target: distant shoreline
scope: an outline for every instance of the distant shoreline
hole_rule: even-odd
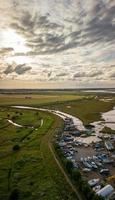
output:
[[[23,94],[21,93],[28,94],[32,94],[41,92],[45,93],[50,92],[85,92],[89,93],[87,92],[92,93],[115,93],[115,88],[78,88],[74,89],[0,89],[0,94]]]

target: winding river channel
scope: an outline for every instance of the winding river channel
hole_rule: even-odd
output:
[[[113,130],[115,130],[115,106],[112,110],[105,113],[102,113],[102,121],[99,121],[91,123],[94,127],[94,129],[95,135],[90,136],[85,138],[79,137],[77,137],[77,140],[81,142],[89,144],[93,142],[97,142],[101,140],[98,136],[102,135],[101,134],[102,129],[106,126],[112,129]],[[72,119],[73,120],[73,124],[77,127],[77,129],[81,131],[85,131],[86,130],[85,126],[84,126],[82,121],[78,118],[74,116],[67,113],[62,112],[57,110],[53,110],[41,108],[30,107],[24,106],[12,106],[13,108],[24,109],[36,110],[45,111],[52,113],[62,118],[63,120],[68,117]],[[9,122],[16,126],[22,127],[22,125],[19,125],[15,123],[10,120]]]

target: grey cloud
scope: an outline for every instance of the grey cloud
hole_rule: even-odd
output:
[[[56,53],[77,47],[78,46],[86,45],[92,43],[96,43],[105,41],[106,42],[110,41],[115,40],[115,26],[112,25],[112,21],[115,16],[115,6],[110,7],[110,8],[106,6],[106,3],[101,2],[103,1],[98,1],[94,7],[93,5],[92,13],[87,13],[84,7],[82,9],[82,3],[77,3],[78,6],[80,11],[79,14],[76,20],[76,16],[75,16],[71,19],[65,17],[64,20],[63,25],[58,24],[57,22],[51,21],[51,17],[50,14],[43,15],[41,16],[36,12],[35,11],[34,15],[29,12],[31,11],[26,11],[20,16],[15,18],[11,25],[14,28],[19,32],[25,36],[27,41],[26,45],[30,47],[32,49],[29,53],[29,55],[49,54]],[[66,33],[68,21],[72,22],[71,26],[75,28],[76,26],[76,31],[70,31]],[[83,25],[84,23],[84,19],[88,17],[89,15],[91,19],[87,22],[85,22],[85,26]],[[67,6],[71,8],[72,3],[71,0]],[[58,2],[56,2],[57,7],[58,6]],[[69,37],[69,42],[65,42],[67,41]],[[66,2],[65,6],[68,3]]]
[[[115,6],[111,7],[112,8],[107,8],[104,3],[100,2],[97,2],[96,6],[94,7],[92,12],[93,14],[93,16],[91,16],[89,22],[85,23],[86,27],[81,27],[80,30],[76,30],[76,31],[70,33],[71,38],[71,42],[73,42],[73,39],[76,43],[78,40],[78,45],[81,46],[83,45],[86,46],[89,44],[97,43],[97,44],[101,42],[108,42],[115,41],[115,27],[112,23],[113,18],[115,18]],[[90,13],[88,13],[86,17],[90,15]],[[72,48],[72,46],[71,44],[70,48]],[[76,44],[75,45],[73,45],[74,48]]]
[[[73,40],[76,41],[81,38],[79,45],[86,45],[91,43],[100,42],[107,42],[115,40],[115,27],[112,23],[112,22],[115,17],[115,6],[112,7],[107,9],[106,6],[103,5],[101,1],[99,3],[98,1],[92,12],[93,14],[93,15],[90,19],[90,21],[86,23],[86,27],[82,27],[81,30],[72,32],[70,35]],[[90,13],[86,14],[89,15]]]
[[[115,72],[113,72],[109,74],[110,79],[111,78],[115,78]]]
[[[93,38],[96,42],[96,40],[99,41],[97,40],[106,41],[110,41],[115,40],[115,26],[112,25],[112,21],[115,16],[115,6],[114,6],[111,8],[107,10],[103,9],[103,7],[99,7],[101,8],[99,10],[97,9],[99,5],[97,5],[97,7],[95,9],[94,16],[96,16],[92,19],[91,20],[88,25],[87,29],[85,30],[87,35],[87,37],[91,38],[91,39]],[[102,12],[102,16],[101,14],[101,10],[105,10]],[[97,11],[98,10],[98,13]],[[92,43],[92,40],[91,41]]]
[[[87,76],[90,77],[95,77],[99,76],[103,74],[102,71],[92,71],[88,73]]]
[[[21,26],[18,22],[12,22],[10,25],[10,27],[14,29],[18,32],[25,35],[25,27]]]
[[[36,14],[35,16],[32,20],[32,18],[31,14],[28,12],[24,12],[24,14],[21,18],[20,22],[22,26],[23,27],[28,30],[29,28],[30,31],[33,30],[36,19]]]
[[[82,77],[80,78],[88,77],[92,77],[93,78],[98,77],[98,79],[100,75],[103,75],[103,72],[101,71],[102,70],[94,71],[90,69],[86,71],[82,71],[80,72],[74,73],[73,78],[78,78]]]
[[[31,67],[23,65],[18,65],[17,67],[16,65],[15,72],[20,75],[25,73],[26,72],[31,70]]]
[[[73,77],[73,78],[86,77],[86,73],[84,72],[78,72],[74,74]]]
[[[14,72],[19,75],[24,74],[28,71],[32,70],[31,69],[31,67],[24,65],[26,64],[20,65],[15,66],[15,64],[11,64],[13,65],[7,65],[9,66],[5,69],[4,74],[8,75],[9,74],[13,73]]]
[[[78,39],[78,42],[79,46],[97,42],[106,42],[115,40],[115,27],[112,23],[112,22],[115,17],[115,6],[110,7],[110,8],[105,5],[102,1],[97,2],[97,3],[94,7],[92,11],[93,15],[92,17],[91,15],[89,22],[88,22],[84,25],[87,27],[81,27],[80,30],[76,30],[76,31],[70,33],[71,41],[71,43],[74,39],[74,42],[77,42]],[[85,17],[83,16],[82,20],[83,22],[84,18],[90,15],[90,13],[87,13],[87,16],[85,13]],[[73,47],[75,47],[76,43],[74,46]],[[73,46],[72,45],[70,46],[71,47]]]
[[[56,52],[63,50],[63,48],[65,44],[65,36],[59,31],[55,31],[58,29],[63,29],[62,26],[56,23],[52,22],[48,19],[48,16],[41,16],[41,17],[36,14],[35,14],[34,18],[29,12],[25,12],[23,16],[19,19],[15,19],[14,22],[11,23],[11,27],[15,28],[14,29],[25,37],[27,42],[26,45],[33,49],[33,53],[31,51],[30,54],[32,54],[35,52],[35,54],[44,53],[52,53],[53,51]],[[38,30],[38,34],[37,32]]]
[[[53,29],[61,28],[61,26],[59,24],[55,23],[49,21],[48,16],[39,16],[37,12],[32,16],[31,13],[31,11],[25,11],[21,17],[15,17],[14,22],[11,23],[11,27],[13,27],[18,31],[23,32],[21,33],[29,36],[31,35],[32,37],[37,36],[36,31],[37,30],[39,30],[44,29],[41,31],[45,32],[43,31],[48,31],[50,28],[50,30]]]
[[[115,67],[114,63],[113,65],[110,65],[110,67],[114,68]]]
[[[2,65],[1,73],[3,73],[3,77],[15,76],[21,80],[22,78],[21,73],[25,79],[46,80],[71,80],[76,82],[87,80],[114,80],[114,72],[114,52],[115,30],[115,25],[114,21],[115,17],[115,2],[108,0],[100,0],[96,1],[92,0],[84,0],[80,1],[68,0],[60,1],[62,0],[28,0],[18,1],[18,4],[12,8],[11,4],[12,0],[8,0],[4,5],[6,5],[9,1],[9,9],[7,18],[5,18],[3,12],[0,10],[3,16],[0,23],[4,25],[3,34],[5,35],[6,30],[14,29],[11,32],[17,32],[17,36],[22,36],[22,44],[22,48],[18,53],[16,45],[12,41],[11,44],[16,50],[12,53],[16,55],[10,56],[13,50],[7,49],[1,52],[2,58],[8,53],[7,59],[1,59],[10,63],[14,61],[20,63],[21,57],[24,57],[24,62],[30,61],[30,66],[32,66],[32,71],[28,64],[20,65],[16,64],[11,66],[12,65]],[[1,46],[11,43],[6,37],[3,44],[1,41]],[[30,51],[27,53],[23,49],[24,46],[30,47]],[[49,1],[52,5],[48,5]],[[36,62],[36,64],[32,63]]]
[[[62,36],[54,36],[51,34],[47,34],[46,37],[46,41],[50,43],[51,44],[62,44],[63,43],[65,38]]]
[[[42,15],[38,10],[37,6],[40,7],[42,1],[30,1],[24,0],[23,2],[13,3],[14,8],[9,12],[12,12],[10,18],[12,17],[12,20],[9,22],[12,28],[16,30],[20,34],[24,36],[26,40],[26,43],[31,49],[30,55],[37,54],[48,54],[56,53],[81,46],[83,45],[87,46],[87,44],[92,43],[106,42],[115,40],[115,26],[112,22],[115,17],[115,6],[111,3],[112,1],[97,1],[91,1],[92,9],[87,10],[87,6],[88,5],[84,6],[84,1],[73,1],[67,0],[62,3],[60,1],[53,1],[50,10],[47,3],[51,1],[46,1],[47,6],[46,11]],[[57,18],[55,18],[54,12],[58,13],[57,14]],[[16,13],[17,9],[19,12],[19,14]],[[56,6],[53,9],[52,5]],[[69,42],[66,42],[68,39],[69,36]],[[61,12],[64,10],[64,13]],[[45,39],[44,41],[43,36]]]
[[[63,73],[59,73],[55,76],[59,77],[63,77],[68,75],[68,73],[62,72]]]
[[[51,77],[52,73],[52,71],[51,71],[46,74],[48,75],[46,76]]]
[[[38,19],[37,24],[37,26],[40,27],[44,27],[48,29],[57,28],[55,29],[60,28],[62,27],[62,26],[56,23],[51,22],[48,20],[48,16],[42,16]]]
[[[36,38],[29,41],[28,41],[27,45],[31,47],[34,47],[36,52],[38,50],[40,49],[38,48],[44,47],[50,51],[50,50],[53,46],[53,49],[57,47],[60,47],[58,46],[64,44],[64,37],[62,36],[55,35],[55,36],[52,34],[42,33],[44,34],[41,34]]]
[[[10,65],[5,69],[4,74],[7,74],[5,75],[12,73],[14,70],[12,66]]]
[[[74,41],[72,42],[67,43],[69,44],[61,43],[48,43],[50,42],[46,43],[47,42],[39,44],[35,46],[33,45],[35,44],[27,44],[28,46],[33,48],[33,51],[28,52],[27,55],[37,55],[48,54],[52,54],[65,51],[66,50],[71,49],[78,46],[80,44]],[[62,38],[57,39],[60,41],[61,39]]]
[[[9,47],[7,48],[0,48],[0,54],[3,55],[8,54],[14,51],[14,49]]]
[[[68,35],[74,40],[80,38],[80,36],[82,32],[81,29],[80,31],[75,31],[70,33],[72,34]]]

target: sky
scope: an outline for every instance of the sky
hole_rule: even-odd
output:
[[[115,87],[115,0],[20,0],[0,0],[0,77],[0,88],[70,88],[93,87],[97,88],[106,87]]]

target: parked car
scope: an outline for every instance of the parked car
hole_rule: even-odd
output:
[[[109,173],[109,169],[103,169],[99,171],[101,172],[99,173],[104,174],[108,174]]]

